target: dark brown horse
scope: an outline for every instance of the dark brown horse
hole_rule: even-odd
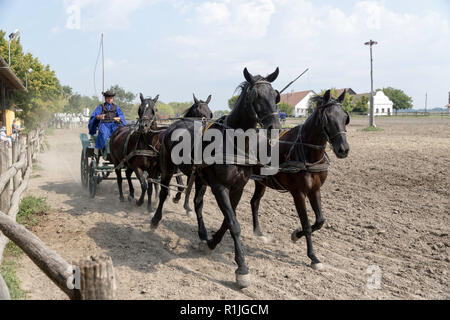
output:
[[[159,95],[154,98],[149,98],[145,99],[140,93],[141,104],[138,111],[139,119],[136,126],[123,126],[114,131],[110,139],[110,152],[113,163],[116,167],[122,164],[126,169],[126,175],[129,186],[129,202],[134,198],[134,190],[131,179],[132,172],[135,173],[141,185],[142,191],[141,195],[136,202],[137,206],[141,206],[144,202],[145,192],[148,191],[148,211],[152,211],[151,197],[152,193],[152,185],[148,186],[144,173],[146,172],[150,178],[156,178],[158,174],[158,160],[157,151],[155,147],[158,143],[157,125],[155,119],[156,109],[156,105]],[[116,172],[120,200],[124,201],[122,186],[121,166],[115,170]],[[135,155],[124,161],[128,156],[137,150],[147,150],[155,156],[142,155],[142,154]]]
[[[303,228],[293,231],[291,238],[295,242],[305,235],[307,246],[307,255],[311,260],[311,264],[314,269],[321,269],[322,265],[314,252],[311,237],[312,232],[320,229],[323,225],[325,220],[322,213],[320,189],[327,177],[327,159],[325,153],[325,149],[327,142],[331,143],[334,152],[338,158],[346,158],[349,152],[349,147],[345,132],[350,120],[348,113],[344,111],[341,104],[344,100],[346,91],[336,100],[332,99],[329,90],[322,96],[317,96],[313,98],[317,104],[315,111],[304,123],[282,134],[280,139],[279,160],[281,169],[286,161],[290,161],[291,165],[298,164],[303,170],[296,172],[282,171],[273,176],[267,176],[261,180],[255,180],[255,190],[251,202],[254,232],[258,237],[264,237],[261,231],[258,220],[258,207],[267,187],[277,190],[291,193]],[[307,215],[306,198],[308,199],[316,217],[315,223],[311,226]],[[254,173],[258,174],[257,168]]]
[[[235,272],[237,284],[241,287],[247,287],[250,283],[249,271],[246,265],[242,244],[240,238],[240,226],[235,211],[252,171],[252,167],[233,164],[222,164],[214,163],[197,169],[195,204],[195,209],[199,225],[199,235],[210,250],[214,249],[223,237],[226,231],[230,230],[235,246],[235,260],[238,266]],[[271,74],[266,77],[258,76],[252,76],[245,67],[244,72],[245,81],[241,86],[242,91],[231,113],[223,119],[223,123],[214,123],[210,128],[225,131],[225,129],[240,129],[245,130],[255,128],[258,123],[265,129],[280,129],[281,125],[279,121],[276,104],[280,99],[279,93],[272,88],[271,84],[277,77],[279,72],[278,68]],[[164,137],[161,149],[160,156],[161,184],[168,186],[177,167],[172,156],[172,151],[177,145],[178,140],[172,140],[174,133],[181,129],[188,133],[186,136],[194,146],[195,127],[194,123],[177,122],[169,127]],[[224,218],[222,225],[209,241],[202,217],[203,198],[207,185],[210,187],[223,214]],[[157,210],[151,222],[152,228],[156,228],[162,219],[162,208],[168,194],[167,188],[161,188],[160,199]],[[184,162],[178,166],[182,172],[189,176],[194,167],[191,152],[189,163]]]

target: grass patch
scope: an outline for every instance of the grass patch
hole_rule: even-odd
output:
[[[54,128],[51,128],[49,127],[44,129],[44,134],[47,135],[53,135],[54,133]]]
[[[45,197],[39,197],[30,196],[23,198],[19,206],[19,211],[17,215],[17,222],[23,225],[28,228],[37,225],[39,221],[39,216],[47,212],[50,208],[46,201]]]
[[[368,126],[370,127],[367,127],[361,130],[367,132],[383,131],[383,129],[378,127]]]
[[[31,175],[30,178],[33,179],[34,178],[38,178],[42,176],[39,174],[33,174],[35,175]]]
[[[43,168],[38,164],[33,164],[33,168],[32,166],[33,171],[43,171]]]
[[[17,264],[16,262],[5,257],[3,264],[0,267],[0,272],[9,290],[10,295],[12,300],[21,300],[25,299],[26,295],[25,291],[21,289],[20,285],[20,281],[15,271]]]

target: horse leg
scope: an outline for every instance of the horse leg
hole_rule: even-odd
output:
[[[177,184],[179,185],[178,188],[178,193],[177,191],[176,196],[171,200],[175,203],[178,203],[180,201],[182,194],[183,190],[184,192],[184,187],[179,187],[184,184],[183,183],[182,177],[179,175],[177,175],[176,178]],[[178,170],[177,172],[179,172]]]
[[[130,193],[127,200],[131,202],[134,198],[134,189],[131,178],[133,171],[132,169],[128,168],[126,168],[126,176],[128,183],[129,189],[129,193]]]
[[[224,220],[220,229],[221,234],[220,239],[222,238],[226,230],[229,229],[234,242],[235,250],[235,260],[238,266],[237,270],[235,271],[237,284],[241,289],[249,286],[251,282],[247,266],[246,266],[242,243],[240,239],[241,229],[235,213],[235,209],[241,197],[243,190],[238,190],[235,192],[231,193],[223,186],[217,185],[211,187],[213,193],[221,210],[224,215]],[[214,234],[213,241],[216,241],[220,238],[215,239],[218,234]]]
[[[117,181],[119,192],[119,198],[121,202],[124,202],[124,198],[123,194],[122,185],[123,177],[122,179],[121,169],[116,169],[115,171],[116,173]]]
[[[323,268],[322,264],[316,256],[313,248],[312,241],[312,236],[311,238],[312,231],[310,223],[307,214],[307,212],[304,193],[300,192],[296,192],[298,193],[293,194],[295,204],[302,226],[302,230],[296,229],[292,234],[291,238],[295,243],[299,239],[304,235],[306,237],[307,249],[307,255],[311,260],[311,267],[316,270],[319,270]]]
[[[251,200],[251,205],[253,221],[253,229],[254,235],[258,237],[266,243],[269,239],[265,237],[260,228],[258,214],[260,201],[264,194],[266,189],[265,185],[259,182],[255,181],[255,189],[254,194]]]
[[[322,228],[323,224],[324,224],[325,220],[322,213],[321,200],[321,195],[320,190],[318,190],[308,194],[308,198],[311,206],[314,212],[316,217],[316,221],[315,222],[312,226],[312,232],[316,231]]]
[[[189,205],[190,195],[194,181],[196,181],[195,175],[193,174],[191,174],[188,179],[187,183],[187,187],[185,192],[185,196],[183,208],[185,209],[186,213],[189,218],[193,218],[193,212]]]
[[[154,211],[152,205],[152,199],[153,187],[153,183],[151,181],[147,181],[147,186],[148,186],[147,190],[148,200],[147,207],[147,211],[150,213]],[[150,178],[150,174],[149,172],[149,176]]]
[[[194,202],[198,225],[198,234],[200,239],[203,244],[206,244],[207,240],[207,231],[205,227],[202,214],[203,204],[203,200],[207,187],[206,185],[202,183],[201,179],[197,177],[195,180],[195,191]]]
[[[137,177],[140,182],[142,191],[141,194],[140,198],[136,201],[136,205],[139,207],[143,204],[146,191],[147,191],[147,182],[144,176],[144,173],[142,169],[140,168],[136,168],[135,171],[135,173]]]
[[[151,228],[154,229],[158,228],[159,223],[162,218],[162,211],[164,203],[169,193],[167,186],[169,186],[171,180],[175,170],[174,166],[164,161],[164,153],[161,153],[161,158],[160,162],[161,168],[161,189],[159,195],[159,201],[157,209],[151,221]]]

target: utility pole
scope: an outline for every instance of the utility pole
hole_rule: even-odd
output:
[[[102,97],[103,102],[105,102],[104,93],[105,92],[104,89],[104,52],[103,37],[103,33],[101,33],[101,40],[102,56],[102,93],[103,99]]]
[[[425,103],[425,115],[427,112],[427,94],[426,92]]]
[[[374,127],[376,126],[374,122],[374,108],[373,89],[373,61],[372,46],[378,44],[376,41],[370,40],[370,41],[365,43],[365,45],[369,45],[370,47],[370,51],[371,71],[371,83],[370,102],[370,111],[369,122],[369,126]]]

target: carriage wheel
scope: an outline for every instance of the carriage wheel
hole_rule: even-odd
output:
[[[93,198],[95,197],[97,185],[99,181],[98,180],[97,174],[95,173],[95,169],[97,166],[97,161],[93,158],[89,166],[89,177],[88,181],[89,193],[90,197]]]
[[[81,157],[80,169],[81,177],[81,181],[82,187],[86,188],[88,187],[89,171],[89,166],[88,159],[85,154],[85,152],[82,152]]]

